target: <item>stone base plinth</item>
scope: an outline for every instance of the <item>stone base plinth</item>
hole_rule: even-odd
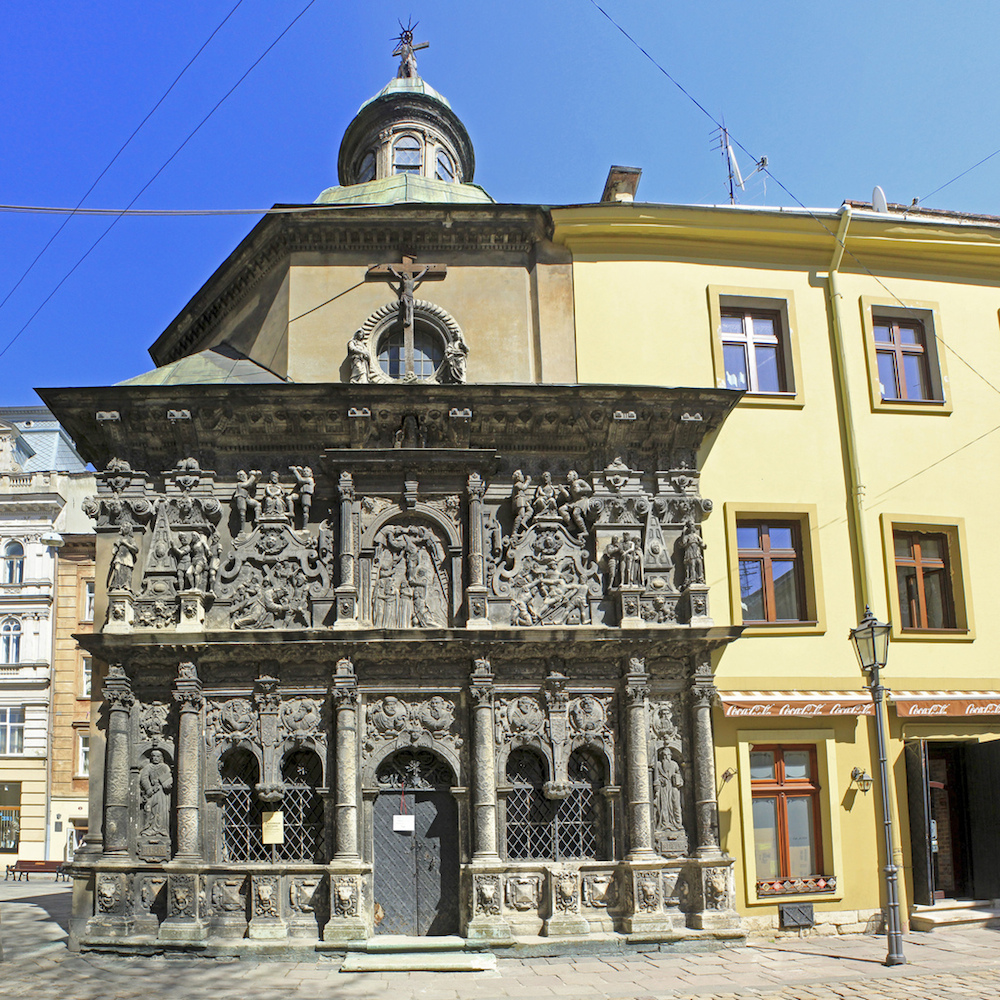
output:
[[[203,943],[207,938],[207,929],[204,923],[199,919],[193,920],[168,918],[160,925],[157,937],[158,941],[173,943]]]
[[[688,919],[688,925],[694,929],[714,931],[718,930],[737,929],[741,928],[741,918],[736,910],[706,910],[691,914]]]
[[[108,597],[108,614],[107,621],[102,631],[109,634],[116,634],[130,633],[133,627],[134,613],[134,597],[129,591],[110,591]]]
[[[559,914],[545,919],[541,932],[542,936],[551,937],[566,937],[588,935],[591,930],[590,923],[581,916],[572,914]]]
[[[646,624],[641,617],[641,596],[643,592],[643,587],[621,586],[618,591],[618,599],[620,614],[620,628],[645,628]]]
[[[203,630],[205,619],[204,593],[196,590],[186,590],[179,593],[180,606],[179,611],[179,619],[175,629],[179,632],[195,632]]]
[[[323,942],[345,944],[352,941],[366,940],[370,935],[370,930],[361,918],[338,918],[332,917],[324,927],[323,936]]]
[[[248,939],[267,941],[286,939],[289,935],[288,924],[282,920],[253,918],[248,925]]]
[[[687,926],[686,916],[678,910],[674,912],[640,913],[627,916],[622,919],[622,929],[626,934],[654,937],[661,934],[670,936],[683,931]]]
[[[514,940],[510,926],[507,921],[499,917],[480,915],[473,919],[467,926],[465,936],[468,941],[488,943],[492,945],[512,945]]]

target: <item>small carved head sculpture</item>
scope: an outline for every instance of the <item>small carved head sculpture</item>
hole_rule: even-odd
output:
[[[113,910],[116,906],[120,897],[120,888],[118,880],[114,878],[101,878],[98,883],[98,894],[99,906],[102,911],[107,912]]]
[[[163,754],[161,750],[157,749],[152,749],[149,754],[149,759],[151,764],[156,765],[163,763]]]

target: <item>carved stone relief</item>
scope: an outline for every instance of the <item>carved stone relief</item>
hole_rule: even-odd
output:
[[[718,868],[707,868],[703,870],[705,908],[712,910],[726,910],[732,908],[732,870],[726,866]]]
[[[168,879],[168,890],[167,894],[168,916],[174,918],[191,919],[195,917],[198,903],[198,876],[191,874],[169,874]]]
[[[475,880],[475,907],[478,914],[499,915],[501,902],[500,876],[496,875],[476,875]]]
[[[449,586],[445,547],[433,529],[425,525],[404,525],[392,524],[383,528],[376,537],[372,567],[371,596],[372,623],[376,628],[447,627],[449,620]]]
[[[238,914],[245,915],[247,907],[247,890],[245,877],[220,877],[213,880],[210,893],[210,905],[213,912],[220,915],[230,916]]]
[[[137,778],[139,791],[140,817],[137,845],[137,851],[140,857],[148,861],[164,861],[170,859],[171,847],[170,830],[171,796],[174,781],[172,767],[165,757],[165,751],[155,745],[145,756],[144,761]]]
[[[254,919],[279,919],[279,880],[278,876],[254,875],[252,879],[252,911]]]
[[[258,722],[257,715],[249,699],[237,697],[223,702],[208,701],[206,705],[206,742],[210,749],[221,742],[236,743],[244,739],[258,741]]]
[[[322,898],[325,880],[317,875],[308,877],[294,877],[289,880],[289,904],[291,912],[299,914],[311,914],[322,907]]]
[[[652,775],[652,792],[654,845],[658,853],[665,856],[684,855],[688,847],[684,813],[684,791],[685,787],[683,737],[676,720],[678,707],[674,699],[662,699],[650,703],[650,727],[648,745],[648,753]]]
[[[553,881],[553,900],[555,909],[564,913],[577,912],[579,907],[579,881],[577,873],[569,869],[552,870],[551,876]]]
[[[332,907],[334,915],[342,918],[357,917],[359,909],[359,886],[357,878],[352,876],[339,876],[332,879]]]
[[[323,706],[318,700],[311,698],[297,698],[282,702],[279,717],[279,731],[283,736],[298,737],[309,737],[319,745],[326,745],[326,732],[322,725]]]
[[[456,722],[455,714],[456,706],[454,701],[438,696],[433,696],[422,702],[408,703],[395,696],[388,695],[368,705],[366,715],[365,749],[369,754],[388,743],[404,746],[418,743],[424,736],[457,749],[463,742],[454,730]]]
[[[508,908],[521,912],[537,909],[541,896],[541,884],[542,880],[540,875],[516,875],[507,877],[505,883],[505,901]]]
[[[660,894],[659,873],[655,871],[643,871],[637,873],[635,877],[636,909],[641,911],[650,912],[658,909],[660,902]]]
[[[537,698],[527,695],[522,695],[514,698],[497,701],[495,709],[496,742],[498,746],[509,740],[516,745],[529,742],[547,732],[545,715]]]
[[[583,900],[585,905],[594,908],[605,908],[616,905],[617,897],[614,873],[607,873],[586,874],[583,879]]]

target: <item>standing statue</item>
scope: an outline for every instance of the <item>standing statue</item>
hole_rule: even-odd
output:
[[[130,527],[123,526],[120,530],[120,537],[115,543],[110,563],[107,583],[109,591],[132,591],[132,577],[138,554],[138,546],[133,539],[133,533]]]
[[[558,514],[558,499],[559,489],[553,484],[551,473],[545,471],[542,476],[542,481],[535,490],[534,505],[536,515],[544,517]]]
[[[527,527],[531,517],[532,507],[528,491],[531,483],[531,476],[526,477],[520,469],[513,472],[513,489],[511,502],[513,517],[512,538],[518,538]]]
[[[249,474],[241,469],[237,474],[237,482],[232,501],[237,508],[239,522],[238,535],[245,535],[248,522],[248,516],[255,519],[261,507],[255,497],[257,485],[262,474],[260,470],[253,470]]]
[[[221,539],[217,531],[213,530],[209,547],[210,554],[209,558],[208,569],[207,590],[212,591],[221,565],[222,557],[222,546]]]
[[[654,826],[657,831],[683,831],[683,818],[682,797],[683,777],[679,766],[670,751],[663,747],[659,753],[655,767],[654,782]]]
[[[149,762],[140,770],[139,780],[142,816],[141,836],[169,836],[169,796],[173,782],[171,768],[164,760],[162,750],[154,749],[149,752]]]
[[[211,560],[211,551],[204,535],[199,531],[195,531],[190,534],[191,583],[192,589],[204,591],[208,589],[209,567]]]
[[[614,535],[604,550],[604,556],[607,566],[606,590],[610,591],[619,584],[619,569],[623,552],[621,541],[619,535]]]
[[[179,531],[176,542],[171,543],[171,552],[176,562],[176,586],[178,591],[193,589],[195,585],[192,558],[192,533]]]
[[[289,469],[295,476],[298,486],[296,494],[301,507],[302,529],[307,527],[310,517],[310,513],[313,496],[315,489],[315,481],[312,468],[308,466],[303,467],[293,466]]]
[[[440,369],[439,380],[448,383],[461,384],[466,382],[466,367],[468,348],[464,341],[457,339],[449,343],[445,350],[443,362]]]
[[[633,587],[642,587],[644,583],[642,550],[638,538],[627,533],[623,535],[622,548],[621,579],[622,586]]]
[[[370,382],[372,373],[371,366],[371,357],[364,331],[357,330],[347,345],[350,368],[350,382],[357,384],[366,384]]]
[[[680,539],[680,545],[682,549],[685,579],[685,587],[694,584],[703,584],[705,580],[705,574],[703,553],[706,546],[693,516],[689,515],[684,522],[684,526]]]

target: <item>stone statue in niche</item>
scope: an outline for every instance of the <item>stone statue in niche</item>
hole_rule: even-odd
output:
[[[694,517],[689,515],[685,520],[683,530],[679,540],[679,544],[683,554],[683,559],[685,586],[705,583],[704,559],[703,555],[706,544],[696,523]]]
[[[605,591],[611,591],[620,584],[620,571],[623,549],[620,536],[614,534],[605,548],[602,556],[606,566]]]
[[[371,358],[364,330],[358,329],[348,343],[347,348],[350,367],[350,382],[357,384],[368,384],[371,380]]]
[[[312,501],[315,488],[315,480],[312,468],[308,466],[303,467],[293,466],[289,468],[296,478],[297,489],[293,497],[298,500],[301,512],[301,528],[305,529],[309,523]]]
[[[237,482],[232,499],[232,503],[236,508],[238,516],[238,536],[246,533],[249,522],[256,519],[260,506],[255,497],[257,486],[262,474],[260,470],[252,470],[249,474],[241,469],[237,474]]]
[[[676,831],[683,830],[683,819],[682,798],[683,778],[680,767],[668,749],[662,748],[658,754],[654,775],[654,815],[656,832]]]
[[[373,565],[376,574],[372,590],[372,614],[374,626],[378,628],[445,627],[448,622],[448,582],[445,569],[445,550],[433,530],[421,525],[390,525],[379,533]]]
[[[166,762],[162,751],[154,748],[149,753],[149,760],[140,771],[139,778],[142,818],[141,836],[145,837],[169,835],[169,814],[170,794],[173,784],[171,768]]]
[[[109,569],[107,584],[110,591],[116,591],[132,592],[132,577],[138,555],[139,549],[133,538],[132,528],[124,526],[120,530],[120,536],[115,542]]]
[[[644,586],[644,577],[642,549],[638,537],[625,532],[622,541],[621,568],[621,585],[625,587],[635,587],[640,588]]]

